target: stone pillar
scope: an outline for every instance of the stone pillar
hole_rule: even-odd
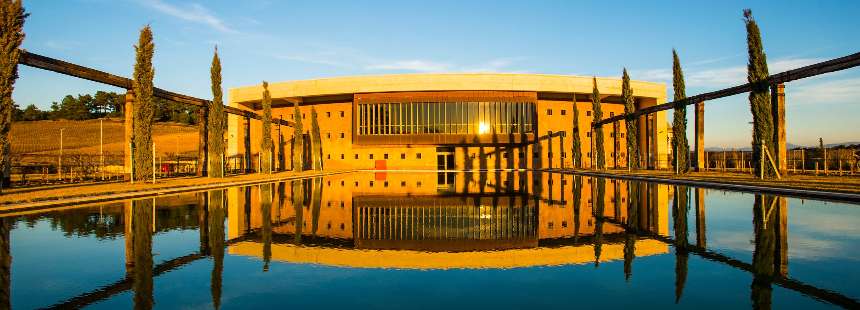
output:
[[[776,163],[780,174],[785,176],[787,169],[787,155],[786,146],[785,123],[785,99],[784,84],[778,84],[771,87],[772,95],[771,93],[774,130],[774,142],[776,149],[770,152]]]
[[[613,122],[613,131],[612,135],[613,147],[613,168],[617,169],[619,165],[618,163],[619,151],[619,125],[618,121],[614,121],[616,122]]]
[[[243,137],[244,145],[244,173],[252,173],[251,148],[251,134],[250,123],[251,121],[249,115],[246,114],[244,117],[244,133]]]
[[[695,190],[695,199],[696,221],[696,238],[697,236],[696,244],[698,247],[705,248],[707,247],[706,238],[706,227],[705,194],[705,189],[696,187]]]
[[[198,134],[199,138],[198,151],[198,163],[196,168],[196,174],[199,178],[207,175],[208,156],[208,107],[200,107],[198,110]]]
[[[132,168],[133,166],[131,144],[133,141],[133,133],[134,109],[133,105],[134,101],[134,94],[133,90],[128,90],[125,96],[124,109],[124,141],[123,150],[124,157],[123,161],[124,163],[124,173],[127,180],[132,180]]]
[[[564,140],[566,136],[564,131],[561,131],[559,137],[559,154],[560,152],[559,159],[559,168],[564,170],[565,166],[564,161],[566,156],[560,156],[562,155],[560,154],[565,152],[564,144]],[[569,154],[564,154],[567,155]]]
[[[704,130],[704,100],[699,102],[695,103],[695,163],[696,171],[704,171],[705,169]]]

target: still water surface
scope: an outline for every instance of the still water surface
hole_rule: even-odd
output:
[[[728,308],[858,308],[860,271],[860,206],[855,205],[657,184],[544,173],[518,172],[460,173],[357,173],[75,208],[66,210],[4,217],[0,229],[0,308],[90,307],[99,309],[138,308],[360,307],[365,308],[557,308],[562,307],[613,308],[639,307]]]

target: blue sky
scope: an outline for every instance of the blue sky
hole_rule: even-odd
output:
[[[626,66],[633,79],[664,82],[671,88],[671,48],[677,48],[687,77],[688,96],[745,82],[746,48],[742,9],[751,8],[761,28],[771,74],[860,51],[860,2],[854,1],[630,1],[415,1],[195,1],[141,0],[119,1],[94,0],[66,1],[24,1],[30,16],[25,25],[27,37],[23,46],[30,51],[129,77],[135,60],[133,47],[141,27],[149,23],[153,28],[156,46],[156,86],[203,98],[210,98],[209,69],[213,47],[217,44],[222,58],[224,88],[276,81],[350,75],[420,72],[516,72],[618,77]],[[814,145],[821,136],[828,142],[860,141],[860,68],[787,84],[787,136],[790,143]],[[709,102],[706,106],[706,147],[741,147],[749,145],[751,116],[745,94]],[[13,99],[20,105],[34,104],[45,109],[66,94],[90,93],[99,90],[120,90],[94,83],[22,66]]]

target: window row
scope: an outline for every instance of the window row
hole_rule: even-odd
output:
[[[534,129],[535,104],[531,102],[404,102],[402,103],[367,103],[358,105],[358,135],[365,135],[437,134],[492,134],[531,133]]]

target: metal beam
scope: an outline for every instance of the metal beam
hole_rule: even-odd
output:
[[[29,52],[25,50],[21,50],[21,55],[19,60],[19,64],[80,78],[129,90],[132,89],[132,80],[124,77],[57,59]],[[180,103],[200,107],[205,107],[211,105],[211,101],[177,93],[154,87],[153,94],[156,97]],[[249,117],[254,119],[261,120],[261,116],[253,112],[242,110],[234,107],[224,106],[225,113]],[[280,119],[272,119],[272,123],[293,127],[294,122]]]
[[[847,69],[860,66],[860,53],[856,53],[850,55],[834,59],[779,73],[769,76],[767,80],[763,82],[769,85],[775,85],[823,74]],[[712,100],[748,92],[751,90],[751,83],[745,84],[694,96],[678,101],[661,104],[637,110],[630,116],[634,117],[674,108],[675,104],[682,103],[686,105],[690,105],[699,102]],[[626,119],[629,115],[624,114],[612,117],[593,123],[593,127]]]

